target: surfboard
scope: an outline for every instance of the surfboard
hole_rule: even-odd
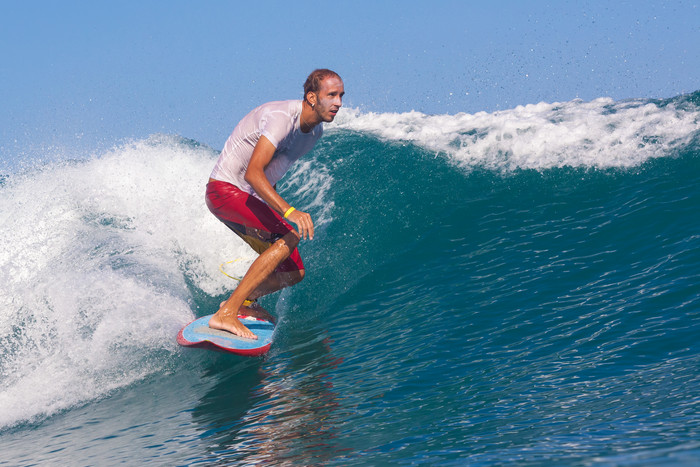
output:
[[[214,315],[207,315],[193,321],[181,329],[177,337],[178,344],[185,347],[206,348],[246,356],[258,356],[264,354],[270,349],[274,332],[274,323],[257,318],[239,315],[239,320],[259,338],[257,340],[240,337],[226,331],[213,329],[208,326],[209,319]]]

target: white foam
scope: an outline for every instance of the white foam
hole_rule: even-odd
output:
[[[446,155],[459,165],[468,168],[481,167],[493,170],[542,169],[565,166],[606,168],[636,166],[651,158],[665,156],[688,144],[700,128],[700,112],[696,109],[681,109],[672,103],[662,106],[640,100],[617,102],[604,97],[590,102],[578,100],[561,103],[542,103],[491,113],[444,115],[427,115],[419,112],[375,114],[345,108],[330,128],[341,128],[371,133],[388,140],[407,141],[432,151]]]
[[[179,328],[194,317],[186,279],[208,294],[219,294],[236,286],[217,269],[223,261],[243,257],[242,267],[254,257],[251,250],[208,212],[204,202],[204,187],[216,156],[213,151],[184,144],[177,138],[155,137],[114,150],[104,156],[83,162],[54,165],[13,177],[0,190],[0,319],[0,427],[30,420],[103,396],[155,372],[162,372],[178,349],[174,339]]]
[[[330,198],[330,191],[333,185],[334,181],[329,169],[314,158],[308,157],[297,162],[283,181],[285,191],[291,194],[303,204],[303,210],[314,210],[314,225],[317,230],[332,221],[333,202]]]

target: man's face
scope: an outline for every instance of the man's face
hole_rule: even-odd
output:
[[[332,122],[342,105],[342,98],[344,94],[344,86],[342,80],[337,77],[328,77],[321,82],[321,86],[319,91],[316,95],[317,97],[314,109],[323,122]]]

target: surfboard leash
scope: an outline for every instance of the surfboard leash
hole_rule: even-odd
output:
[[[241,278],[234,277],[230,275],[224,271],[224,265],[236,262],[241,260],[244,258],[238,258],[233,260],[225,262],[220,264],[219,268],[222,273],[228,277],[239,282],[240,282]]]

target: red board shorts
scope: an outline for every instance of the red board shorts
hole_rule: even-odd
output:
[[[265,251],[275,242],[294,229],[281,216],[262,201],[227,182],[210,180],[206,188],[206,203],[210,211],[229,228],[246,242],[259,254]],[[288,272],[304,270],[304,266],[297,248],[295,248],[289,257],[276,268],[275,272]]]

